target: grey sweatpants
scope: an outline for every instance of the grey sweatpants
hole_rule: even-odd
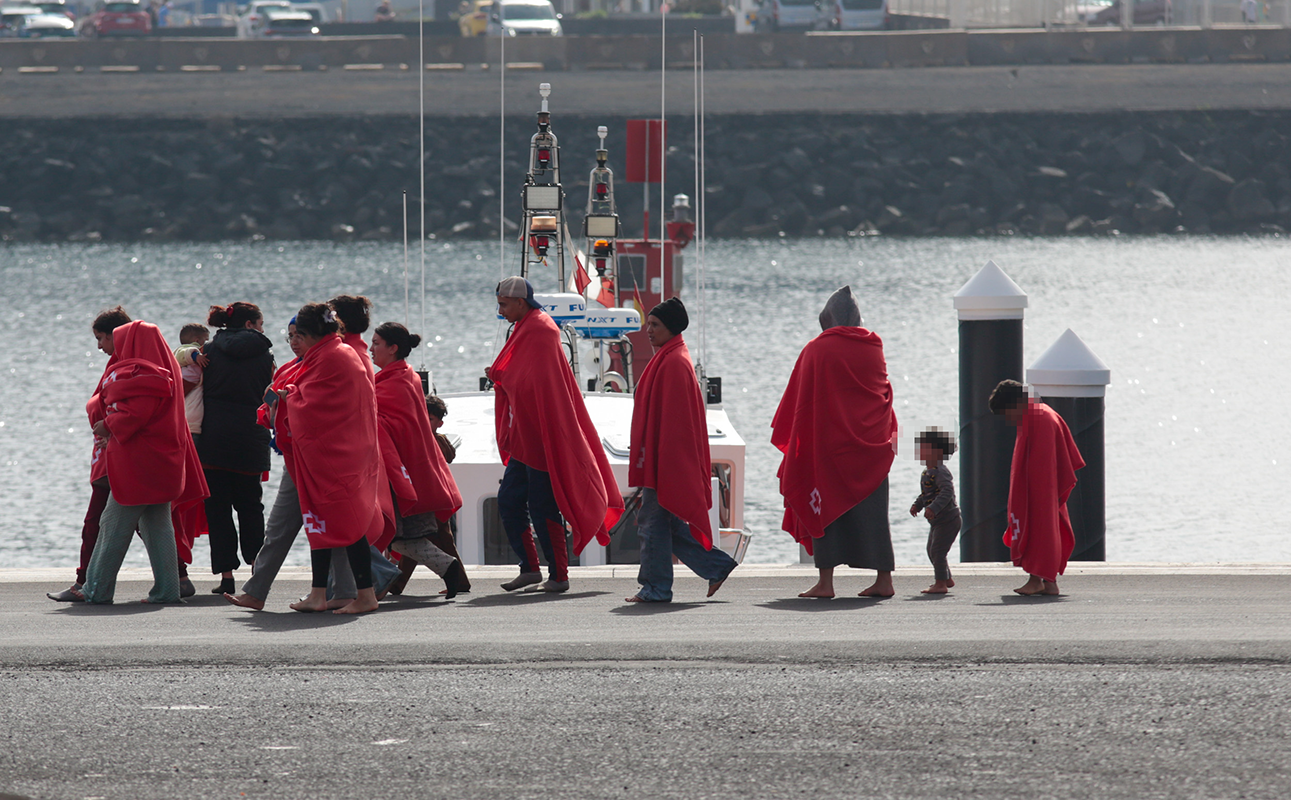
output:
[[[87,603],[109,604],[113,602],[117,578],[137,526],[148,553],[155,581],[146,600],[151,603],[181,603],[176,548],[170,503],[128,506],[120,505],[110,493],[100,520],[99,535],[86,571],[86,579],[82,590]]]
[[[932,520],[927,545],[927,552],[935,572],[935,581],[949,581],[951,577],[947,556],[961,529],[962,519],[959,508],[945,509]]]
[[[298,492],[289,473],[284,470],[277,495],[266,525],[265,539],[255,559],[252,576],[244,585],[242,591],[262,601],[267,599],[271,586],[303,525],[303,521]],[[338,597],[353,598],[357,593],[344,548],[337,548],[332,555],[332,572],[339,579]],[[348,595],[346,584],[340,580],[342,574],[348,578]]]

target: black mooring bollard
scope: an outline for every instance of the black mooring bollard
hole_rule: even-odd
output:
[[[1071,561],[1105,561],[1105,443],[1104,420],[1106,387],[1110,382],[1110,370],[1071,329],[1067,329],[1027,370],[1027,382],[1035,394],[1058,413],[1067,424],[1086,464],[1077,474],[1077,483],[1067,503],[1075,539]]]
[[[1023,380],[1023,318],[1028,296],[991,260],[953,296],[959,319],[959,436],[960,504],[963,522],[960,540],[960,556],[962,562],[997,562],[1010,560],[1009,550],[1002,541],[1006,523],[1010,469],[1015,432],[1001,416],[992,415],[988,406],[989,395],[1001,379]]]

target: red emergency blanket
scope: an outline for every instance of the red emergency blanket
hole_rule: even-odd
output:
[[[499,453],[504,464],[514,457],[527,466],[549,473],[558,507],[573,530],[574,553],[579,553],[593,538],[606,545],[609,540],[608,531],[622,515],[624,504],[597,433],[586,411],[581,392],[566,361],[557,325],[545,312],[534,309],[519,320],[488,373],[495,385],[495,427]]]
[[[382,452],[387,461],[387,475],[390,476],[390,453],[398,467],[400,480],[409,481],[414,490],[412,499],[407,499],[396,489],[400,513],[404,516],[433,512],[440,521],[447,521],[463,505],[460,493],[443,454],[434,437],[420,378],[401,358],[381,369],[374,378],[380,427],[389,444],[383,441]],[[399,486],[393,477],[392,485]]]
[[[298,489],[305,528],[312,550],[348,546],[364,535],[374,544],[380,540],[384,526],[379,497],[386,493],[377,442],[376,398],[359,355],[331,334],[308,350],[284,400],[287,418],[278,418],[279,430],[288,419],[291,444],[288,467]]]
[[[772,423],[772,442],[784,455],[778,474],[785,507],[782,528],[812,554],[814,539],[823,536],[825,528],[876,490],[887,476],[896,452],[897,420],[880,337],[866,328],[841,326],[829,328],[806,345],[796,363]]]
[[[712,507],[711,469],[706,409],[689,351],[681,336],[677,334],[653,355],[642,373],[635,391],[631,433],[629,480],[631,486],[656,489],[660,506],[687,523],[694,538],[707,549],[712,549],[712,533],[708,510]]]
[[[1053,581],[1063,573],[1074,547],[1074,537],[1066,503],[1077,482],[1075,471],[1086,466],[1067,425],[1055,411],[1045,404],[1033,401],[1029,403],[1017,434],[1012,460],[1008,501],[1008,525],[1002,541],[1010,548],[1012,564],[1044,580]]]

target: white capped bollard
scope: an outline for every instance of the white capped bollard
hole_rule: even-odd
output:
[[[1086,466],[1077,472],[1077,483],[1067,503],[1075,539],[1071,561],[1105,561],[1105,407],[1106,386],[1110,384],[1110,370],[1071,329],[1067,329],[1027,370],[1027,382],[1035,394],[1058,413],[1068,425]]]
[[[1015,432],[1002,417],[991,414],[988,403],[991,392],[1002,379],[1023,380],[1023,317],[1028,295],[991,260],[953,296],[959,320],[959,468],[960,502],[963,524],[960,540],[961,562],[1010,561],[1009,549],[1001,541],[1006,528],[1010,469]]]

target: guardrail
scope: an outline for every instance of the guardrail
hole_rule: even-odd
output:
[[[874,33],[760,34],[705,37],[706,64],[713,69],[800,68],[861,68],[1036,64],[1291,61],[1291,29],[1267,26],[1220,28],[1158,28],[1146,30],[926,30]],[[83,71],[117,72],[360,69],[409,68],[418,62],[418,40],[401,36],[374,36],[284,40],[171,39],[107,40],[0,40],[0,70],[24,73]],[[597,37],[597,36],[508,39],[506,54],[509,64],[550,70],[659,69],[662,50],[658,36]],[[499,41],[485,38],[427,37],[425,43],[426,69],[468,69],[498,63]],[[663,58],[671,68],[692,64],[692,40],[682,33],[669,38]]]

